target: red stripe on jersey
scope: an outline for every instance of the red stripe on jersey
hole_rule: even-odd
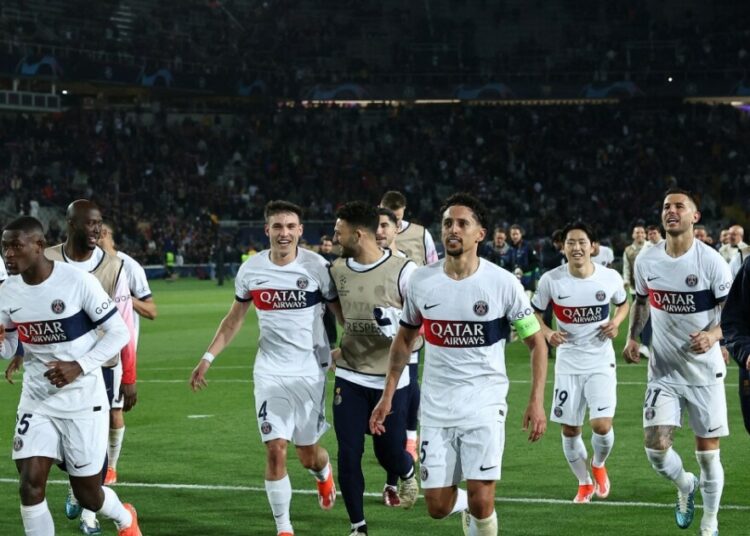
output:
[[[321,302],[321,294],[319,291],[311,292],[300,290],[255,289],[251,293],[253,302],[257,310],[279,310],[302,309],[316,305]]]

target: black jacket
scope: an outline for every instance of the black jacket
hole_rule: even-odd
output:
[[[729,352],[741,368],[746,368],[747,359],[750,354],[750,265],[746,261],[740,269],[735,278],[721,316],[721,323],[723,335]]]

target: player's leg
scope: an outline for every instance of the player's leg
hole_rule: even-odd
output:
[[[353,532],[368,533],[364,512],[364,501],[363,497],[365,484],[361,463],[370,414],[369,389],[337,377],[335,381],[333,408],[334,425],[338,447],[338,480]]]
[[[299,378],[295,380],[286,380],[297,385],[292,392],[295,402],[295,429],[293,435],[293,440],[296,446],[297,455],[301,463],[316,479],[319,504],[325,511],[334,507],[336,496],[336,489],[329,454],[318,442],[329,426],[325,417],[325,375],[319,378]]]
[[[458,487],[458,483],[462,480],[462,474],[457,452],[455,448],[455,436],[456,428],[443,428],[423,426],[420,453],[420,476],[425,500],[429,515],[438,520],[457,513],[466,514],[464,519],[468,522],[468,497],[466,491]]]
[[[412,507],[418,498],[418,486],[414,461],[410,454],[405,450],[406,426],[409,391],[408,386],[397,390],[393,397],[392,404],[392,410],[384,422],[385,432],[378,436],[373,436],[373,446],[376,457],[381,465],[390,473],[399,475],[398,495],[401,507],[408,508]],[[381,390],[372,389],[369,398],[370,411],[372,410],[382,394]]]
[[[675,511],[675,522],[682,528],[687,528],[692,522],[694,514],[694,495],[698,485],[698,480],[692,473],[685,471],[681,458],[672,447],[673,443],[674,430],[681,425],[681,408],[680,397],[672,386],[656,382],[648,382],[643,412],[644,437],[645,449],[649,461],[656,472],[674,483],[678,491],[678,496]]]
[[[294,426],[294,405],[282,378],[256,376],[254,389],[256,414],[259,431],[266,448],[265,489],[274,518],[278,534],[292,534],[293,530],[290,517],[290,505],[292,497],[292,489],[286,466],[288,444],[292,437]]]
[[[729,434],[728,426],[725,389],[723,383],[718,383],[713,385],[696,387],[686,390],[686,405],[691,427],[696,435],[696,458],[701,469],[700,480],[700,486],[703,503],[703,516],[701,522],[701,534],[707,534],[712,535],[718,531],[718,513],[724,485],[724,472],[720,457],[720,438]]]
[[[615,436],[613,428],[613,419],[617,403],[616,392],[616,382],[615,369],[611,369],[608,373],[598,373],[590,375],[586,381],[584,387],[585,398],[588,402],[590,421],[592,432],[591,442],[592,448],[592,457],[591,464],[595,487],[596,497],[605,498],[610,494],[610,481],[605,465],[614,445]]]
[[[468,534],[474,536],[495,536],[498,532],[498,521],[494,501],[496,481],[501,478],[502,458],[505,437],[504,422],[500,421],[493,421],[485,424],[461,430],[458,437],[460,465],[467,482],[468,502],[470,514]]]
[[[589,503],[596,489],[588,471],[588,453],[582,437],[582,426],[584,421],[586,406],[583,387],[584,381],[582,375],[556,374],[553,395],[553,405],[550,420],[561,424],[561,438],[563,454],[572,472],[578,481],[578,490],[573,500],[577,503]]]
[[[105,485],[111,485],[117,483],[117,467],[122,447],[125,430],[124,414],[122,409],[124,404],[124,398],[120,393],[120,388],[122,376],[122,365],[118,364],[113,371],[113,390],[114,396],[111,403],[109,436],[108,441],[108,463],[107,474],[105,478]]]
[[[412,456],[415,462],[418,460],[418,422],[420,399],[420,388],[418,378],[419,363],[409,363],[410,382],[409,386],[406,428],[406,449]]]
[[[56,424],[64,438],[63,443],[63,453],[70,479],[70,483],[74,494],[83,508],[104,516],[114,521],[120,536],[141,536],[135,509],[131,505],[123,504],[113,490],[102,485],[102,469],[105,463],[109,422],[109,415],[101,410],[93,412],[90,417],[80,417],[73,419],[56,419]]]
[[[744,425],[748,433],[750,433],[750,371],[744,368],[739,368],[739,393],[740,405],[742,412]]]
[[[54,462],[52,458],[37,456],[20,459],[16,459],[16,465],[19,475],[19,488],[21,505],[20,510],[25,533],[28,536],[45,536],[49,534],[54,534],[54,523],[46,501],[46,484],[50,469]],[[19,439],[17,435],[13,447]]]

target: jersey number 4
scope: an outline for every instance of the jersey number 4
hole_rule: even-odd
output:
[[[258,413],[258,418],[261,419],[266,420],[267,416],[267,401],[264,401],[261,406]]]

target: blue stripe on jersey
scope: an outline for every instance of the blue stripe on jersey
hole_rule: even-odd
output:
[[[707,289],[698,291],[688,292],[649,289],[649,301],[651,306],[655,308],[671,314],[689,314],[708,311],[714,308],[718,303],[712,291]]]
[[[460,348],[490,346],[510,336],[510,324],[505,316],[494,320],[485,322],[469,321],[455,321],[424,319],[426,341],[436,346]]]
[[[116,313],[117,313],[117,309],[115,308],[110,311],[103,317],[96,321],[92,321],[94,326],[98,326],[104,323],[105,322]]]
[[[46,320],[16,323],[19,335],[19,339],[22,343],[38,345],[47,344],[53,344],[72,341],[95,329],[97,324],[93,322],[85,311],[81,310],[69,317],[53,320]],[[113,310],[105,317],[100,322],[110,317],[117,310]]]

